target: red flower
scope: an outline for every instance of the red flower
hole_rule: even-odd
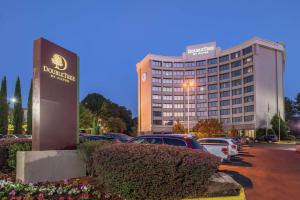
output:
[[[82,195],[81,193],[81,198],[88,199],[89,198],[89,194],[87,193],[83,193]]]
[[[69,196],[68,196],[67,200],[73,200],[73,198]]]

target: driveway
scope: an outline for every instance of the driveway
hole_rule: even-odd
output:
[[[244,147],[237,159],[230,164],[222,165],[220,166],[220,170],[224,171],[231,175],[237,181],[244,186],[246,194],[247,200],[295,200],[300,199],[300,153],[295,152],[294,147],[290,145],[284,146],[285,145],[275,146],[278,144],[257,144],[253,147]]]

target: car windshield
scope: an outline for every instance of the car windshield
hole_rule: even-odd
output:
[[[192,139],[192,145],[193,145],[195,149],[202,149],[202,147],[196,140]]]

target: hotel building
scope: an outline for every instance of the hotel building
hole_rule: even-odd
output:
[[[256,128],[269,126],[270,120],[275,113],[279,113],[284,117],[284,92],[283,88],[284,80],[285,56],[285,49],[282,44],[255,37],[251,39],[231,48],[223,50],[216,46],[216,42],[187,46],[185,52],[180,56],[166,56],[149,54],[136,65],[138,76],[138,130],[139,134],[164,132],[171,132],[174,123],[177,119],[187,127],[188,115],[191,129],[200,119],[215,118],[222,122],[225,131],[233,126],[242,134],[254,137]],[[186,83],[194,83],[188,88],[182,86]]]

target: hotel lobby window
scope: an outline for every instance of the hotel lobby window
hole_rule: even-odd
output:
[[[207,62],[208,66],[209,65],[217,64],[218,63],[218,59],[216,58],[212,58],[214,59],[209,59]]]
[[[233,68],[241,66],[241,60],[237,60],[239,61],[236,61],[232,63],[231,64],[231,68]]]
[[[228,64],[224,65],[221,65],[219,68],[220,72],[221,71],[229,70],[230,69],[230,65]]]
[[[240,57],[240,52],[236,52],[231,54],[231,59],[235,59]]]
[[[247,67],[243,69],[243,73],[245,74],[254,72],[253,71],[253,66],[249,66],[251,67]]]
[[[229,60],[229,55],[227,55],[220,57],[219,60],[220,64],[222,62],[224,62]]]
[[[222,80],[229,79],[230,78],[230,74],[228,73],[223,73],[225,74],[220,74],[220,75],[219,79]]]
[[[252,46],[250,46],[242,50],[243,51],[243,55],[244,55],[248,54],[252,52]]]
[[[252,85],[250,86],[244,87],[244,93],[247,93],[255,91],[254,90],[254,86]]]
[[[200,61],[197,61],[196,64],[198,66],[205,66],[206,65],[206,61],[204,60]]]
[[[218,72],[218,68],[216,67],[210,67],[212,68],[208,68],[208,73],[214,73]]]

